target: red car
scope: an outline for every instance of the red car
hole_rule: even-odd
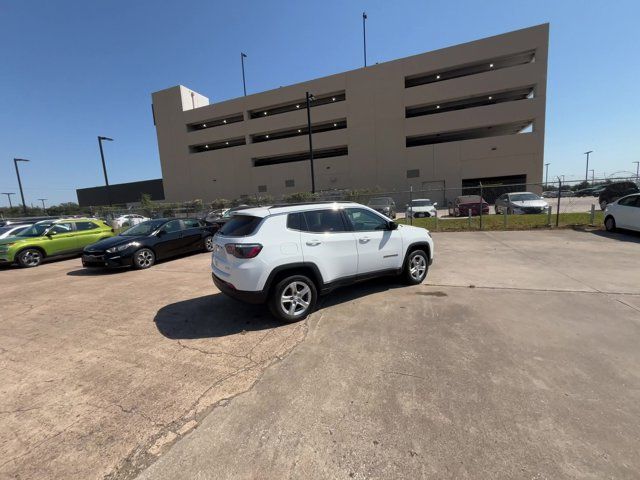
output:
[[[482,214],[489,214],[489,204],[478,195],[466,195],[462,196],[458,196],[449,206],[449,215],[458,217],[463,216],[468,216],[470,211],[472,216],[480,215],[480,208],[482,208]]]

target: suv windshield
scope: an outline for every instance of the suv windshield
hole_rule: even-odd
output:
[[[44,223],[37,223],[28,228],[15,236],[24,237],[38,237],[43,235],[45,231],[54,224],[51,222]]]
[[[256,229],[256,228],[262,219],[260,217],[256,217],[245,215],[241,215],[233,215],[231,219],[219,230],[220,235],[227,236],[244,236],[251,235]]]
[[[370,200],[368,205],[371,206],[387,206],[392,204],[392,200],[389,198],[380,197],[382,198],[374,198]]]
[[[432,206],[433,204],[433,202],[429,200],[414,200],[413,202],[412,200],[411,206],[421,207],[424,206]]]
[[[160,227],[168,221],[166,220],[152,220],[150,221],[142,222],[124,231],[119,234],[121,236],[140,236],[149,235]]]
[[[532,193],[525,193],[521,194],[513,194],[510,196],[510,200],[513,201],[522,201],[537,200],[541,199],[538,196]]]

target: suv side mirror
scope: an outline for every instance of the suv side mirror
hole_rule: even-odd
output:
[[[48,237],[50,237],[57,234],[58,233],[54,230],[51,230],[47,231],[45,235]]]
[[[438,204],[438,202],[434,202],[433,205],[435,208]]]
[[[391,221],[389,222],[388,223],[388,230],[397,230],[398,226],[397,222]]]

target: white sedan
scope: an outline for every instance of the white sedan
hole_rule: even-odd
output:
[[[115,229],[126,227],[130,227],[151,219],[141,215],[135,214],[127,214],[121,216],[114,219],[111,226]]]
[[[33,224],[30,223],[28,224],[11,224],[1,227],[0,228],[0,239],[4,239],[13,236],[17,235],[24,230],[25,230]]]
[[[433,217],[437,216],[437,209],[436,211],[437,202],[433,202],[429,199],[413,199],[406,207],[406,218],[410,218]]]
[[[619,199],[607,205],[604,212],[604,224],[607,231],[615,231],[616,228],[628,229],[640,232],[640,194],[632,194]]]

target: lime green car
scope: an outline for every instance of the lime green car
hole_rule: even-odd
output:
[[[113,229],[101,220],[90,218],[67,218],[69,219],[48,220],[37,222],[17,235],[0,240],[0,264],[10,264],[16,262],[22,267],[37,267],[45,258],[61,256],[80,254],[85,246],[115,235]]]

